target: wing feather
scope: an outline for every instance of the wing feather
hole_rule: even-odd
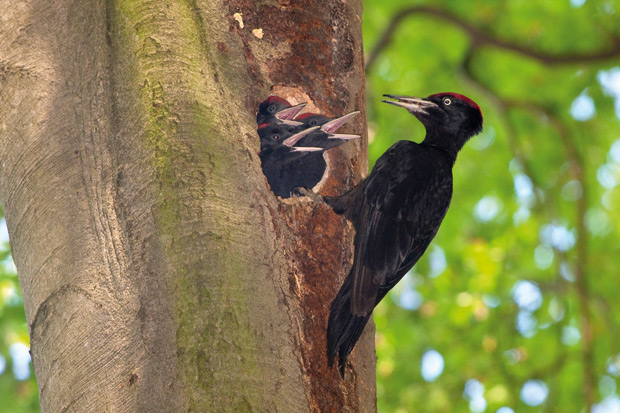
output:
[[[377,162],[366,183],[363,198],[363,204],[366,209],[360,216],[368,218],[363,222],[357,224],[356,247],[353,270],[352,309],[353,314],[360,316],[370,313],[376,304],[377,293],[382,285],[397,272],[410,253],[411,247],[416,238],[416,222],[408,222],[411,214],[407,214],[408,209],[424,196],[424,186],[429,183],[424,174],[411,173],[418,168],[421,161],[418,144],[410,141],[401,141],[391,147]]]

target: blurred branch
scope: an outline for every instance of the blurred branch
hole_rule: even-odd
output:
[[[366,73],[370,70],[383,50],[390,44],[397,28],[405,18],[413,15],[422,14],[434,16],[450,23],[466,32],[476,47],[491,46],[515,52],[538,61],[546,65],[568,64],[575,63],[590,63],[620,56],[620,39],[612,37],[612,46],[608,49],[585,54],[575,53],[562,54],[546,53],[496,37],[474,26],[448,11],[428,6],[413,6],[404,8],[394,14],[389,24],[368,56],[366,64]]]
[[[472,69],[470,64],[477,46],[472,45],[466,53],[461,66],[461,72],[469,83],[481,92],[494,103],[494,107],[498,110],[506,127],[509,145],[514,157],[520,162],[525,172],[536,186],[540,187],[530,167],[526,157],[521,153],[517,140],[517,134],[508,114],[511,109],[521,108],[545,117],[558,132],[567,156],[573,178],[578,181],[582,189],[582,195],[576,202],[576,226],[577,236],[576,244],[577,258],[575,266],[575,286],[579,304],[580,320],[580,332],[583,340],[582,357],[584,380],[584,398],[588,413],[590,412],[595,401],[596,393],[596,382],[593,352],[593,339],[590,303],[591,298],[587,282],[585,269],[588,258],[587,247],[587,231],[585,223],[585,217],[587,210],[587,186],[585,181],[584,162],[583,158],[571,137],[571,132],[566,126],[552,111],[528,102],[502,99],[498,96],[480,80],[476,76]],[[556,365],[558,370],[565,358],[558,358]]]
[[[531,180],[534,186],[539,188],[543,187],[535,175],[526,156],[522,152],[519,147],[517,136],[513,123],[509,120],[509,109],[504,101],[480,80],[477,79],[471,67],[471,63],[476,49],[475,45],[471,45],[465,54],[460,69],[460,73],[467,82],[480,93],[493,103],[493,106],[498,112],[506,129],[506,133],[508,144],[513,156],[519,163],[523,169],[523,171]]]
[[[423,14],[436,17],[458,27],[468,34],[471,43],[463,58],[460,68],[463,78],[489,100],[500,115],[505,126],[510,150],[521,165],[536,187],[542,187],[534,174],[527,157],[520,149],[516,130],[509,117],[510,111],[514,109],[522,109],[543,116],[557,131],[569,162],[571,176],[581,184],[582,196],[575,202],[576,224],[576,242],[575,285],[580,317],[580,331],[582,338],[582,359],[584,380],[583,391],[587,412],[591,412],[596,396],[596,378],[594,366],[591,297],[587,281],[586,268],[588,260],[588,236],[585,221],[588,196],[584,170],[585,162],[572,137],[573,133],[553,111],[529,102],[510,100],[501,98],[476,75],[471,64],[476,53],[481,48],[487,46],[495,47],[515,52],[549,66],[561,64],[582,63],[591,63],[615,57],[620,57],[620,39],[614,37],[611,47],[605,50],[584,54],[571,53],[562,55],[541,52],[494,36],[485,32],[447,11],[427,6],[415,6],[402,9],[395,14],[367,59],[366,71],[369,72],[379,56],[391,42],[395,32],[403,20],[412,15]],[[553,365],[558,371],[565,358],[560,356]],[[552,206],[545,201],[542,206],[548,210]]]
[[[585,220],[587,209],[588,188],[585,181],[584,167],[585,163],[582,156],[571,138],[571,132],[562,121],[555,116],[551,111],[531,103],[511,102],[511,106],[519,106],[546,116],[559,133],[569,161],[572,175],[580,184],[582,189],[582,195],[576,202],[576,229],[577,233],[576,242],[577,259],[575,265],[575,286],[579,304],[580,320],[580,330],[583,345],[582,358],[584,373],[584,396],[588,412],[590,412],[595,401],[596,395],[596,383],[594,363],[593,346],[592,316],[590,306],[591,299],[585,269],[588,260],[587,231]]]
[[[576,202],[576,247],[577,259],[575,265],[575,288],[579,303],[580,323],[580,332],[583,340],[582,357],[584,380],[584,398],[587,409],[590,413],[596,397],[596,379],[594,365],[593,346],[592,318],[590,305],[591,297],[586,277],[586,267],[588,258],[587,231],[585,220],[588,196],[584,170],[585,162],[580,152],[571,137],[572,133],[561,120],[550,110],[529,102],[502,99],[481,81],[472,70],[471,63],[477,47],[474,42],[466,53],[461,65],[461,72],[465,79],[494,103],[494,107],[498,110],[506,127],[509,145],[514,157],[521,163],[525,172],[536,186],[540,187],[530,167],[526,157],[521,153],[517,140],[517,134],[508,114],[511,109],[523,109],[545,117],[557,131],[569,162],[571,174],[575,180],[579,182],[582,189],[582,195]]]

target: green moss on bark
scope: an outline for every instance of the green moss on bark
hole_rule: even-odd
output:
[[[219,411],[226,406],[237,412],[232,406],[261,406],[260,386],[243,388],[231,384],[235,377],[262,377],[252,353],[258,345],[253,327],[239,320],[240,314],[251,314],[251,297],[238,274],[247,274],[252,270],[241,256],[234,241],[240,228],[232,228],[226,199],[219,198],[219,194],[234,192],[233,183],[240,178],[235,168],[234,154],[230,150],[230,129],[222,125],[226,118],[213,82],[218,77],[212,71],[213,63],[206,63],[207,42],[200,37],[197,25],[201,23],[194,10],[183,2],[125,1],[115,3],[113,20],[119,46],[125,49],[122,55],[134,60],[133,73],[124,75],[130,85],[138,90],[138,101],[143,123],[142,143],[150,155],[158,197],[153,212],[167,258],[174,271],[167,283],[174,294],[177,323],[177,338],[179,370],[186,387],[190,411]]]

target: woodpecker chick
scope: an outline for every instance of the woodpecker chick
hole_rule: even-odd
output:
[[[283,125],[269,125],[262,128],[258,129],[261,145],[260,157],[263,171],[271,188],[275,195],[285,198],[291,197],[291,191],[299,185],[298,173],[299,161],[313,152],[317,152],[322,153],[325,149],[317,147],[298,147],[294,146],[297,142],[305,136],[319,129],[319,126],[308,128],[297,133],[294,133],[288,128]]]
[[[302,114],[295,119],[303,123],[303,125],[294,128],[295,131],[305,127],[313,127],[320,128],[300,139],[295,146],[299,148],[304,147],[318,147],[323,149],[324,151],[320,152],[313,152],[302,158],[296,160],[294,166],[291,170],[290,182],[296,184],[295,187],[311,189],[317,185],[323,177],[327,168],[327,164],[324,158],[324,152],[326,150],[341,145],[349,140],[359,138],[359,135],[355,135],[335,134],[334,132],[344,124],[360,112],[353,112],[339,118],[333,119],[320,115],[314,114]]]
[[[307,104],[303,103],[293,106],[286,100],[278,96],[272,95],[259,105],[259,110],[257,114],[257,124],[259,129],[270,124],[284,124],[290,126],[298,126],[302,125],[301,122],[294,121],[293,119]]]
[[[361,112],[355,111],[338,118],[332,119],[319,114],[307,113],[302,114],[294,119],[304,124],[295,128],[296,131],[302,130],[303,128],[317,126],[321,126],[320,130],[318,130],[308,135],[299,141],[298,146],[306,146],[321,147],[327,149],[342,145],[350,140],[359,138],[361,135],[345,134],[339,134],[333,133],[338,129],[355,116]]]

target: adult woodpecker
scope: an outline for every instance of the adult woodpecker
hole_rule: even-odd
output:
[[[270,124],[284,124],[290,126],[300,126],[302,122],[294,121],[293,118],[307,105],[304,103],[292,106],[288,101],[278,96],[272,95],[262,102],[260,103],[257,115],[257,124],[259,129]]]
[[[293,132],[290,127],[279,124],[271,124],[258,129],[258,133],[260,137],[261,149],[259,155],[261,161],[263,172],[274,194],[286,198],[291,196],[291,191],[295,188],[299,186],[299,179],[295,178],[298,173],[299,161],[313,153],[322,153],[325,149],[318,147],[298,147],[294,146],[299,140],[311,133],[319,129],[319,126],[310,127],[296,133]]]
[[[391,99],[382,102],[405,108],[423,124],[426,130],[426,137],[421,144],[405,140],[396,143],[378,159],[370,175],[351,191],[340,197],[325,198],[326,202],[352,222],[356,230],[354,262],[349,274],[331,305],[327,333],[327,355],[330,368],[338,354],[340,373],[343,377],[347,358],[359,338],[375,307],[387,293],[411,268],[421,257],[436,234],[450,204],[453,183],[452,168],[458,152],[468,140],[482,130],[483,117],[479,106],[469,98],[455,93],[439,93],[424,99],[405,96],[383,95]]]

